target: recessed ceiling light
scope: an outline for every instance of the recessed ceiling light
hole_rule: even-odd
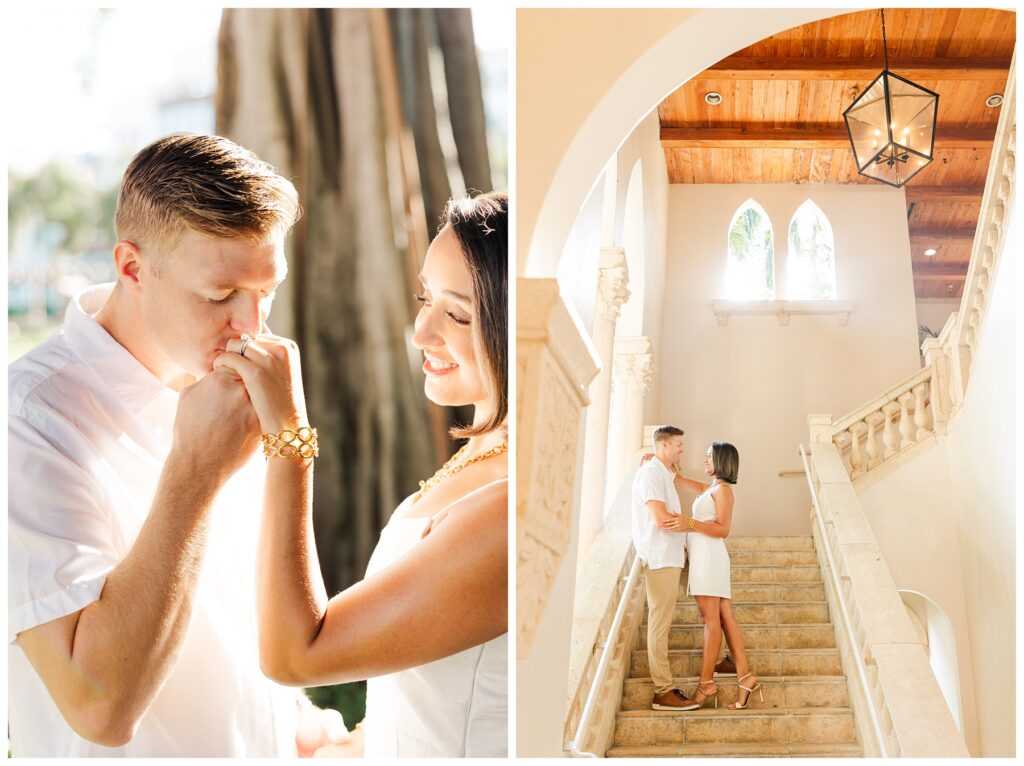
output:
[[[927,256],[933,256],[936,254],[936,250],[933,248],[929,248],[924,251],[924,255]]]
[[[704,99],[706,103],[713,106],[717,105],[721,103],[723,99],[720,93],[712,91],[705,94]]]
[[[1003,103],[1003,94],[993,94],[987,98],[985,103],[989,107],[993,108],[999,106]]]

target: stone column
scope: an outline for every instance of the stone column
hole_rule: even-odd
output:
[[[630,467],[627,463],[643,444],[643,403],[653,375],[654,368],[651,341],[645,336],[616,337],[613,381],[612,385],[613,401],[613,420],[610,430],[607,470],[606,496],[613,500],[623,478],[628,474]]]
[[[621,307],[629,297],[627,260],[623,248],[602,248],[601,253],[595,311],[593,341],[600,360],[600,371],[589,387],[590,405],[587,409],[581,494],[578,567],[582,567],[586,552],[602,528],[605,493],[605,469],[608,451],[608,427],[611,396],[611,383],[615,337],[615,328]]]
[[[517,372],[515,454],[517,470],[516,529],[516,626],[518,709],[519,730],[529,735],[517,738],[519,755],[560,755],[565,714],[575,578],[575,528],[578,520],[579,480],[581,468],[583,408],[588,404],[587,388],[599,368],[596,353],[572,308],[564,302],[555,279],[517,279]]]
[[[933,427],[936,433],[945,434],[952,407],[952,400],[950,395],[951,383],[951,367],[948,358],[940,340],[936,338],[927,338],[923,344],[923,353],[926,365],[932,368],[930,399],[934,423]]]

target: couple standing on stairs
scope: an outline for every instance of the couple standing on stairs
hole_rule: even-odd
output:
[[[717,708],[717,686],[713,675],[737,677],[739,685],[737,702],[729,705],[729,709],[744,709],[752,693],[761,687],[750,669],[741,631],[731,609],[730,562],[724,541],[730,530],[734,501],[732,486],[737,480],[739,456],[734,445],[713,441],[704,460],[704,473],[713,478],[710,484],[681,477],[677,467],[684,450],[682,429],[665,425],[654,431],[655,455],[646,455],[632,485],[632,537],[637,554],[647,566],[646,583],[648,610],[647,652],[654,687],[653,710],[687,711],[703,707],[712,697]],[[691,699],[675,686],[668,653],[668,637],[675,610],[682,570],[689,553],[688,595],[694,595],[704,628],[703,654],[699,682]],[[683,517],[676,487],[700,493],[692,507],[692,517]],[[728,655],[716,664],[724,633],[735,664]]]

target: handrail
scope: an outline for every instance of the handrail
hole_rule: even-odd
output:
[[[587,757],[594,758],[603,757],[593,753],[579,751],[580,738],[589,725],[596,703],[597,693],[602,687],[616,641],[625,613],[627,604],[639,575],[641,560],[638,554],[634,559],[608,634],[575,734],[571,743],[565,748],[571,757]]]
[[[890,757],[887,750],[878,715],[871,693],[871,689],[857,642],[852,629],[849,611],[837,574],[837,568],[829,544],[822,513],[818,502],[817,493],[814,487],[804,445],[800,444],[799,449],[810,491],[812,503],[828,564],[833,587],[839,606],[843,624],[861,683],[865,692],[864,696],[882,758]]]

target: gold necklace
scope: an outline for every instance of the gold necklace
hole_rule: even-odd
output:
[[[441,482],[457,473],[473,463],[501,454],[508,449],[508,442],[506,441],[477,455],[462,463],[456,464],[469,445],[465,445],[461,448],[428,480],[419,482],[420,488],[415,495],[412,502],[418,502],[422,495]]]

